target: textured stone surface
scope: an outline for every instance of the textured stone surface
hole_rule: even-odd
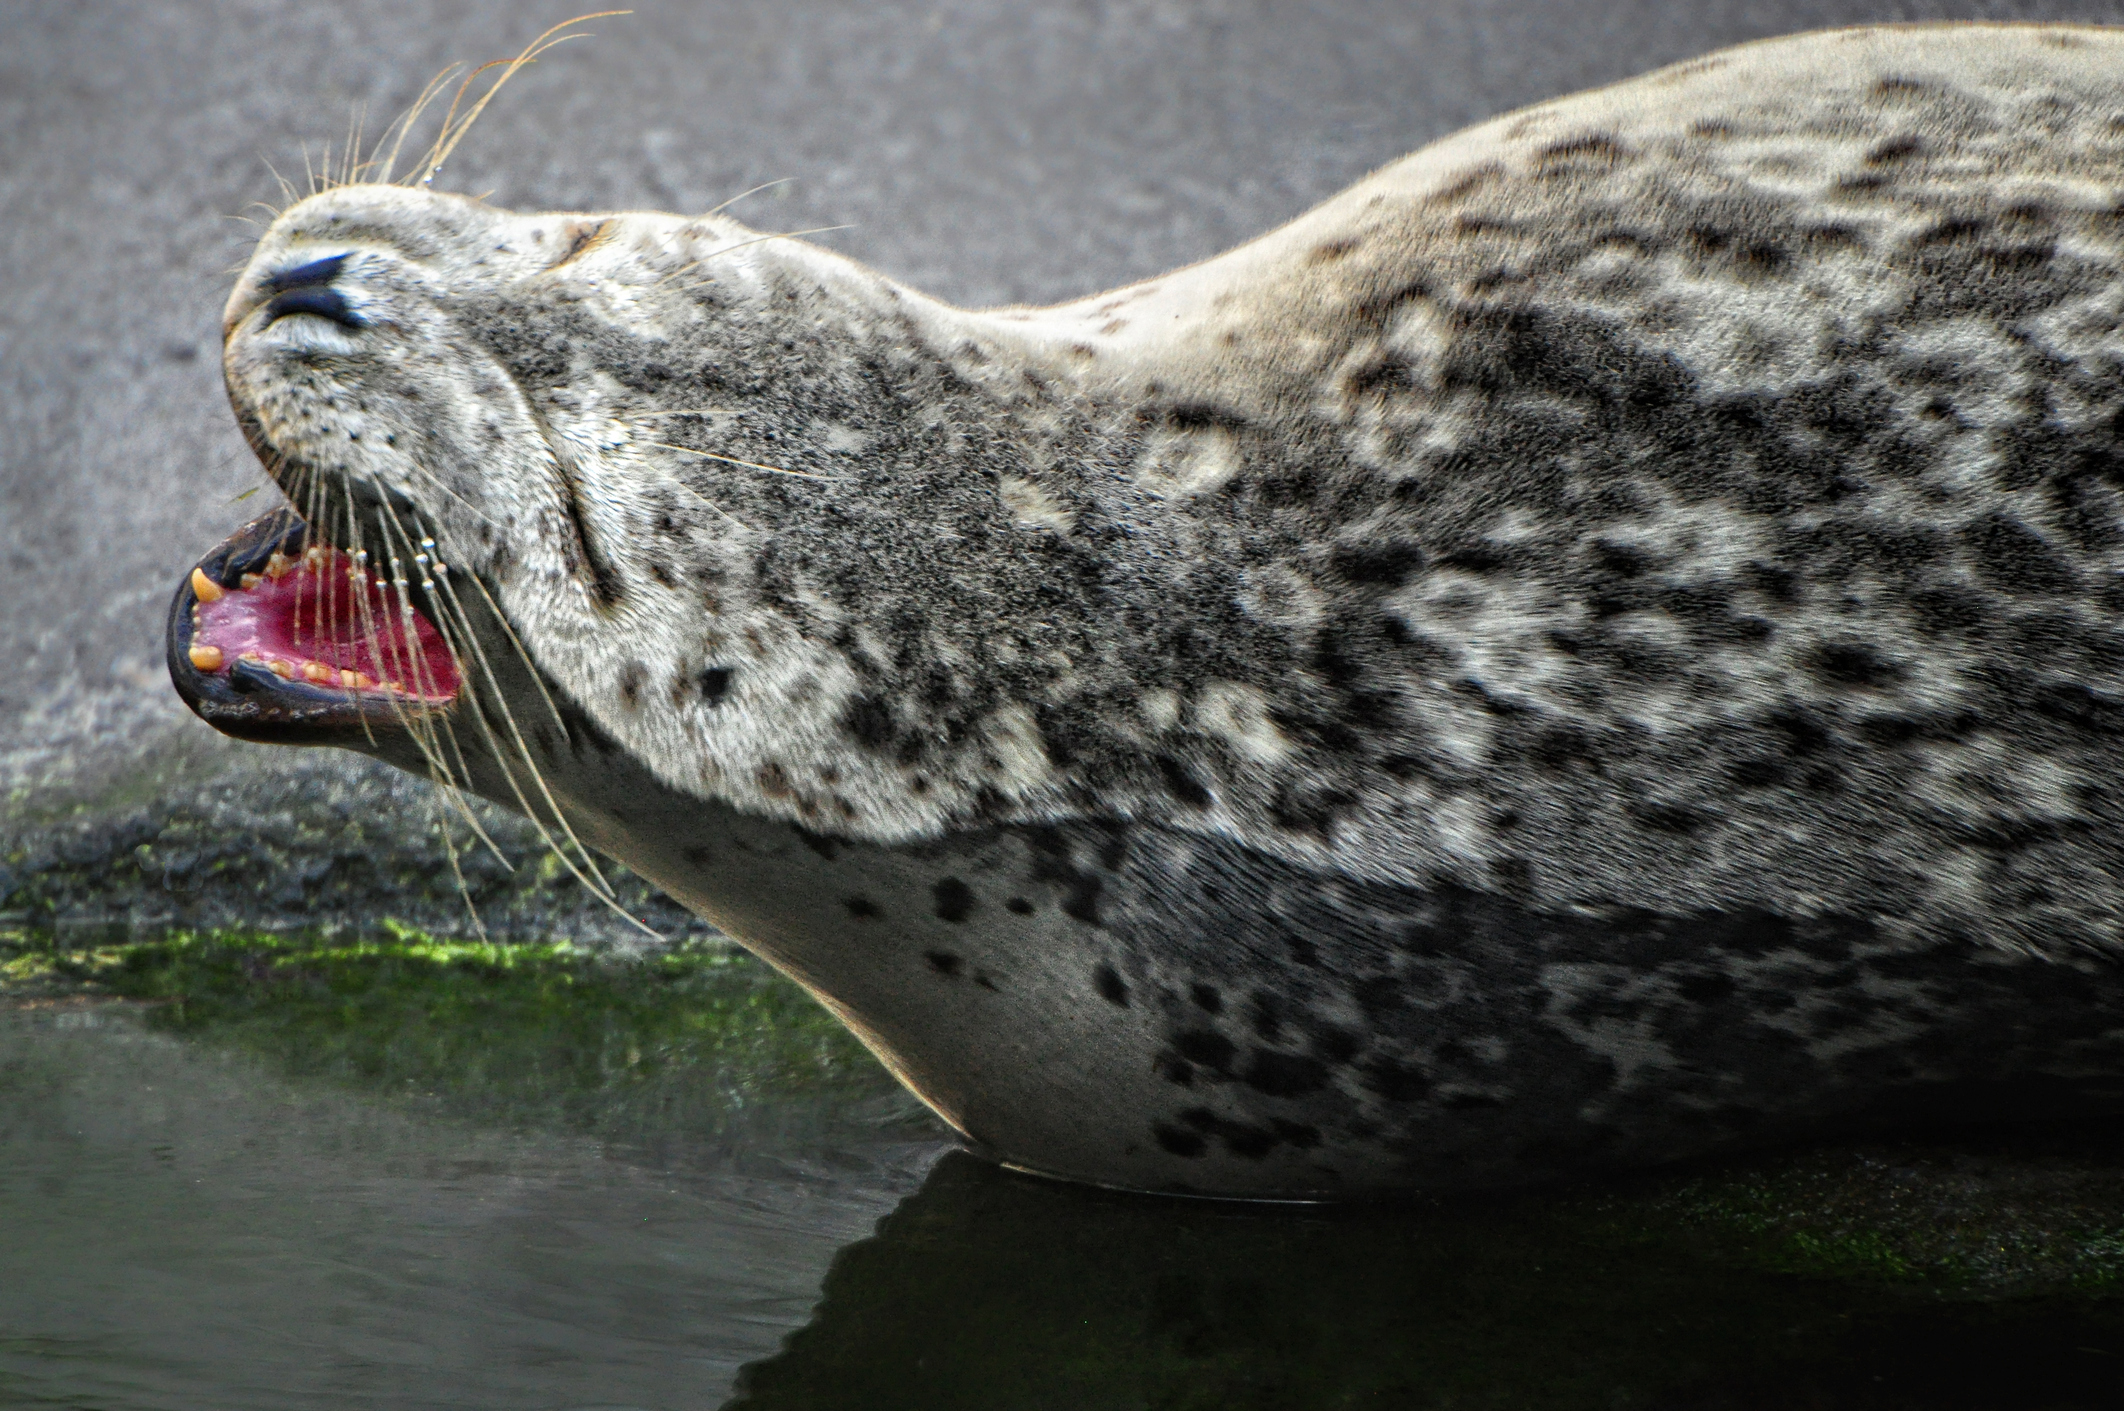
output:
[[[97,780],[97,787],[62,798],[12,804],[0,818],[0,930],[140,933],[168,926],[369,929],[383,917],[440,934],[474,934],[468,900],[488,934],[496,939],[564,939],[631,950],[669,940],[712,935],[711,929],[624,870],[601,860],[626,917],[575,882],[526,821],[476,799],[467,804],[496,849],[481,844],[466,817],[424,781],[386,766],[335,751],[259,751],[209,742],[207,748]]]

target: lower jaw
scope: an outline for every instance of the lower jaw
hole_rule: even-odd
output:
[[[381,731],[397,734],[419,720],[451,709],[460,694],[461,676],[448,644],[403,586],[382,581],[367,569],[366,557],[312,540],[307,523],[284,508],[244,526],[191,569],[173,599],[166,626],[166,658],[173,684],[189,708],[216,729],[237,738],[270,743],[354,744]]]

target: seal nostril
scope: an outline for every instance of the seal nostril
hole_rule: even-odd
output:
[[[351,307],[339,291],[328,287],[309,286],[286,291],[275,295],[265,306],[267,324],[292,314],[309,314],[323,317],[351,329],[365,328],[368,324]]]
[[[270,295],[297,289],[328,285],[340,274],[348,256],[346,252],[285,269],[267,277],[260,286],[262,291]]]

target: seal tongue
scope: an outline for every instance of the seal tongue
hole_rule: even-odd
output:
[[[250,665],[291,681],[364,694],[396,695],[431,705],[454,700],[459,685],[456,665],[438,630],[415,608],[403,603],[380,581],[368,580],[353,558],[337,549],[312,545],[297,559],[275,550],[257,573],[243,573],[234,585],[219,582],[195,567],[189,583],[196,602],[188,654],[192,667],[205,674],[228,675]]]

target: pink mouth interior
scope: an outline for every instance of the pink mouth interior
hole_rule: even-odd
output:
[[[197,670],[224,675],[243,659],[259,663],[286,679],[358,695],[388,695],[436,705],[454,699],[460,684],[456,664],[439,631],[417,610],[405,613],[398,593],[361,573],[352,558],[338,550],[312,546],[297,560],[275,553],[261,574],[245,574],[241,586],[199,589],[204,575],[195,575],[191,659]]]

